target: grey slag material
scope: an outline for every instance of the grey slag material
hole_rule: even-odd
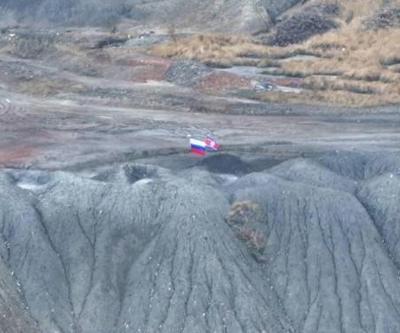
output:
[[[399,228],[399,175],[395,172],[400,166],[396,154],[387,153],[385,160],[371,154],[337,153],[311,159],[295,159],[261,171],[229,175],[228,169],[210,171],[204,164],[174,172],[155,166],[131,164],[107,169],[85,176],[70,173],[20,170],[5,170],[0,173],[0,256],[0,310],[8,311],[6,320],[0,319],[0,332],[68,332],[73,333],[166,332],[299,332],[303,333],[326,332],[396,333],[400,331]],[[359,174],[353,170],[355,166],[364,168]],[[354,165],[345,169],[344,160]]]

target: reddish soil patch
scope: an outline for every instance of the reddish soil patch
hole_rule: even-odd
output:
[[[136,82],[146,82],[151,80],[154,81],[163,81],[169,68],[169,64],[168,66],[160,65],[148,65],[146,66],[141,66],[140,68],[136,68],[132,77],[132,80]]]
[[[122,58],[117,60],[116,63],[121,66],[127,66],[130,70],[134,70],[131,76],[131,80],[138,82],[145,82],[150,80],[157,81],[161,81],[165,79],[166,72],[167,72],[171,65],[171,61],[166,59],[154,58]]]
[[[133,67],[140,66],[146,66],[150,65],[157,66],[165,66],[169,67],[170,66],[172,62],[171,61],[167,59],[157,58],[130,58],[125,58],[117,59],[116,64],[120,65]]]
[[[303,86],[304,80],[305,79],[299,78],[277,78],[273,80],[273,83],[277,85],[283,86],[296,88],[300,88]]]
[[[37,154],[37,148],[30,146],[21,145],[21,146],[10,147],[4,148],[0,148],[0,167],[14,167],[19,166],[22,164],[27,164],[31,161],[33,156]]]
[[[230,73],[212,73],[202,79],[196,86],[197,89],[204,92],[217,92],[236,89],[252,89],[252,83],[250,79],[246,78]]]

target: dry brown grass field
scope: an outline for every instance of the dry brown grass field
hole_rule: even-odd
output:
[[[244,64],[249,65],[253,65],[259,63],[251,57],[268,57],[268,49],[263,45],[248,37],[240,36],[226,36],[215,34],[205,35],[201,34],[188,37],[182,38],[172,42],[155,46],[151,51],[152,53],[162,57],[181,58],[196,60],[212,65],[219,66],[229,66],[233,64],[238,65]]]
[[[263,100],[272,101],[309,102],[357,106],[370,106],[386,104],[400,103],[400,28],[392,27],[372,29],[366,29],[364,22],[380,9],[382,1],[354,1],[341,2],[341,14],[337,19],[339,28],[321,35],[317,35],[302,43],[285,47],[266,46],[251,37],[218,35],[198,35],[182,38],[170,43],[159,45],[151,49],[151,53],[164,57],[192,59],[216,66],[247,65],[256,65],[280,75],[304,78],[304,93],[298,94],[268,92],[257,96]],[[303,60],[294,55],[314,55]]]

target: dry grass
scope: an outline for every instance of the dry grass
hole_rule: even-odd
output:
[[[182,58],[200,61],[208,64],[222,66],[229,66],[233,64],[240,65],[257,65],[257,60],[254,59],[268,56],[268,48],[246,37],[236,36],[224,36],[223,35],[198,35],[187,37],[168,43],[156,46],[149,51],[153,54],[161,57],[178,58]]]
[[[199,61],[205,63],[225,66],[240,65],[260,65],[264,64],[268,61],[274,62],[274,59],[278,59],[300,54],[307,54],[307,50],[298,48],[288,47],[271,47],[264,45],[258,41],[249,37],[236,35],[200,34],[178,39],[175,41],[155,46],[148,51],[154,55],[167,58],[187,59]]]
[[[365,16],[373,15],[382,5],[383,1],[365,0],[342,2],[345,10],[354,12],[356,18],[353,22],[343,25],[341,29],[329,32],[323,35],[316,36],[301,45],[292,46],[294,52],[305,51],[322,57],[311,61],[292,61],[281,64],[280,71],[287,75],[305,77],[305,87],[312,91],[296,96],[291,96],[292,100],[300,102],[309,98],[315,102],[330,103],[357,106],[366,106],[396,103],[400,103],[400,74],[397,69],[400,62],[400,29],[383,29],[372,31],[367,31],[362,28],[361,22]],[[266,99],[275,99],[279,96],[270,97]],[[333,74],[335,77],[326,77]]]
[[[366,31],[348,28],[337,31],[331,32],[321,36],[315,37],[302,45],[302,49],[307,49],[310,53],[321,52],[324,58],[319,61],[315,61],[310,65],[317,70],[322,67],[339,69],[344,73],[353,73],[356,71],[367,71],[380,72],[391,71],[384,67],[387,64],[392,64],[397,62],[400,58],[400,45],[396,42],[400,40],[400,29],[384,29],[376,31]],[[292,68],[297,65],[300,70],[305,67],[309,68],[310,63],[294,63],[291,64]]]
[[[40,78],[42,79],[38,79],[20,82],[17,86],[17,90],[22,93],[23,93],[40,97],[46,97],[55,95],[58,93],[66,93],[64,92],[79,93],[86,88],[81,84],[63,80],[59,81],[45,78]]]
[[[238,238],[244,242],[251,252],[256,256],[260,255],[264,251],[266,244],[266,237],[264,233],[256,228],[255,227],[255,223],[259,222],[261,215],[260,207],[255,203],[250,201],[240,201],[234,203],[231,207],[228,215],[226,221],[235,231]]]
[[[247,246],[251,251],[255,251],[257,253],[261,253],[265,249],[266,243],[266,238],[263,232],[254,229],[246,226],[243,226],[238,233],[238,238],[245,242]]]
[[[263,45],[247,37],[237,36],[204,35],[188,37],[154,47],[150,52],[163,57],[193,59],[209,64],[222,66],[243,65],[256,65],[260,67],[273,67],[275,72],[281,75],[304,78],[305,93],[299,94],[266,92],[261,99],[279,102],[307,102],[337,104],[353,106],[368,106],[385,104],[400,103],[400,42],[400,29],[393,28],[368,31],[363,27],[363,21],[367,17],[374,15],[385,2],[384,0],[356,0],[348,1],[340,0],[342,12],[339,18],[341,28],[324,34],[315,36],[302,44],[285,47],[271,47]],[[292,57],[301,54],[315,55],[315,59],[299,60]],[[400,5],[400,0],[394,1]]]
[[[197,36],[158,46],[151,51],[160,56],[167,57],[193,59],[209,64],[222,66],[241,65],[256,65],[262,67],[276,67],[280,75],[305,78],[303,87],[308,90],[301,94],[275,93],[268,92],[260,97],[264,100],[278,102],[287,102],[336,104],[350,106],[372,106],[386,104],[400,103],[400,44],[395,41],[400,40],[400,29],[365,31],[357,28],[352,24],[340,30],[317,36],[302,44],[282,48],[263,46],[243,37]],[[286,60],[298,54],[308,54],[318,56],[311,60]]]
[[[293,76],[305,77],[305,87],[313,91],[310,97],[315,101],[356,106],[368,106],[384,104],[400,103],[400,73],[396,70],[400,60],[400,46],[396,41],[400,40],[400,29],[369,31],[360,30],[350,26],[345,29],[328,33],[324,35],[316,37],[301,45],[300,50],[306,49],[311,53],[321,52],[323,57],[312,61],[292,61],[281,64],[280,71],[286,75]],[[294,100],[302,101],[303,96],[292,96]],[[335,75],[329,78],[328,75]]]
[[[400,100],[399,96],[395,94],[386,94],[382,95],[364,94],[353,93],[348,91],[328,90],[320,91],[316,90],[314,91],[306,90],[300,94],[291,94],[280,92],[272,92],[258,96],[259,99],[268,102],[277,103],[281,103],[313,105],[333,105],[347,107],[349,106],[354,107],[365,107],[378,106],[390,104],[399,104]]]
[[[234,203],[231,207],[227,218],[227,222],[231,225],[245,225],[253,221],[258,219],[259,212],[259,207],[256,203],[249,201],[239,201]]]

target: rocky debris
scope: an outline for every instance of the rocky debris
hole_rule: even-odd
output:
[[[200,63],[194,61],[186,60],[176,60],[171,66],[166,73],[165,77],[167,81],[180,85],[185,86],[192,86],[196,84],[198,80],[199,80],[206,75],[213,71],[212,69]]]
[[[395,27],[400,27],[400,10],[399,6],[388,5],[388,6],[383,7],[380,11],[376,13],[371,17],[364,21],[364,25],[366,28],[371,30],[376,29]]]
[[[305,7],[289,16],[283,16],[280,20],[280,22],[276,24],[272,33],[266,40],[267,43],[272,45],[285,46],[292,44],[299,43],[317,34],[321,34],[337,27],[337,25],[333,19],[339,14],[339,7],[335,4],[322,4],[320,5],[314,5]]]
[[[81,176],[60,172],[5,170],[0,174],[0,227],[1,233],[0,294],[15,282],[22,294],[13,291],[17,304],[12,323],[18,320],[27,324],[20,330],[7,330],[7,324],[0,319],[1,330],[5,332],[38,332],[28,313],[37,321],[42,331],[83,332],[207,332],[326,332],[398,332],[400,328],[400,292],[398,246],[399,187],[400,163],[397,154],[387,154],[388,158],[378,163],[378,154],[337,153],[311,159],[299,159],[285,162],[273,168],[223,181],[222,173],[212,174],[197,167],[172,172],[155,166],[129,164],[121,168],[109,168],[93,175]],[[13,304],[8,297],[6,303],[9,308]],[[364,171],[358,174],[359,167],[364,166]]]

